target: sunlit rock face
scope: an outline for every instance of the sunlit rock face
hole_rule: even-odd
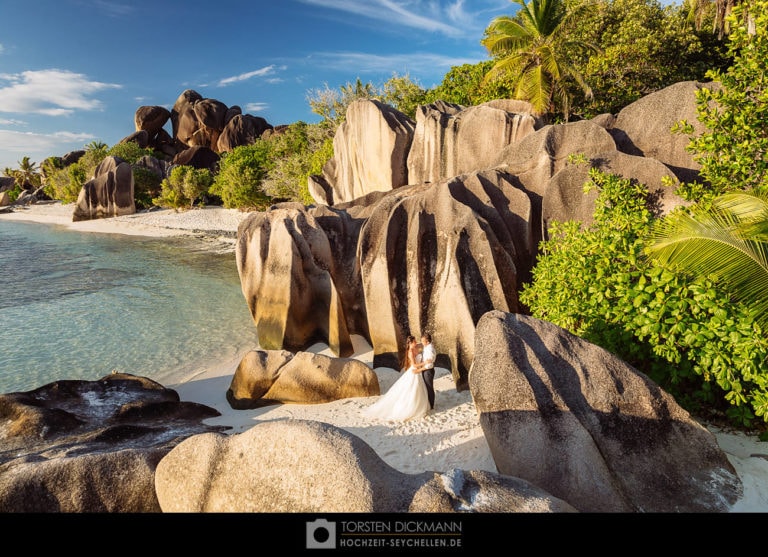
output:
[[[323,168],[323,177],[332,191],[332,197],[335,203],[347,202],[376,191],[388,191],[409,183],[407,159],[414,133],[414,122],[404,114],[377,100],[356,100],[347,109],[345,121],[339,126],[333,141],[334,156]]]
[[[136,213],[136,208],[134,198],[134,185],[133,172],[130,164],[116,157],[110,156],[102,161],[96,169],[94,178],[85,183],[81,189],[73,211],[73,222],[112,217]]]
[[[499,152],[506,147],[517,143],[541,125],[531,113],[531,106],[526,102],[509,100],[496,100],[484,104],[468,107],[439,101],[435,103],[418,107],[413,142],[407,156],[407,162],[409,183],[416,184],[427,182],[435,183],[454,176],[494,166]]]
[[[236,254],[242,289],[258,331],[260,345],[266,349],[300,351],[319,341],[327,343],[340,357],[352,354],[351,334],[360,334],[369,340],[374,350],[374,364],[398,368],[406,336],[431,331],[443,364],[451,368],[458,388],[466,388],[466,376],[474,353],[474,324],[490,308],[518,311],[517,284],[529,274],[535,245],[530,200],[503,171],[491,170],[459,176],[439,184],[405,187],[368,199],[369,203],[359,205],[309,208],[294,204],[281,204],[266,212],[253,213],[239,227]]]
[[[671,396],[643,374],[605,350],[578,337],[553,324],[526,316],[494,310],[483,316],[477,326],[475,355],[469,388],[480,416],[480,423],[499,473],[525,479],[584,512],[725,512],[742,496],[743,486],[725,453],[719,448],[716,438],[679,406]]]

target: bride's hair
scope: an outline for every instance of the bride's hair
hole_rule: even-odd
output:
[[[405,343],[405,353],[403,358],[401,361],[401,371],[409,368],[411,364],[409,360],[410,346],[412,342],[416,341],[415,336],[411,335],[407,335]]]

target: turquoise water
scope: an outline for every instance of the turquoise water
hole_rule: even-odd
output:
[[[149,377],[167,386],[218,364],[225,363],[259,344],[256,330],[240,288],[234,253],[222,254],[204,250],[198,241],[190,238],[160,238],[70,231],[62,226],[0,220],[0,393],[30,390],[59,379],[97,379],[115,370]]]

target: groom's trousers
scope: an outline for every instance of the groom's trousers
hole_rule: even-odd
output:
[[[434,380],[435,371],[434,367],[424,370],[421,374],[425,383],[427,387],[429,404],[431,409],[434,409],[435,397],[435,393],[433,384]]]

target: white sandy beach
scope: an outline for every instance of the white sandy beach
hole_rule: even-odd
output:
[[[204,370],[192,377],[178,378],[178,383],[165,385],[178,391],[182,400],[197,402],[214,408],[222,414],[206,423],[229,426],[233,435],[264,421],[295,418],[322,421],[346,430],[367,442],[387,464],[403,472],[446,471],[456,468],[497,472],[485,439],[469,392],[456,392],[448,369],[437,368],[435,380],[436,404],[434,411],[423,419],[400,423],[377,422],[363,417],[360,409],[374,401],[375,397],[345,399],[326,404],[308,405],[293,404],[266,407],[252,410],[233,410],[224,397],[241,356]],[[0,220],[16,220],[54,224],[85,232],[111,233],[152,236],[191,235],[204,237],[213,249],[234,249],[234,232],[247,213],[215,207],[179,212],[167,210],[75,223],[71,222],[73,206],[53,203],[33,205],[0,215]],[[768,443],[759,441],[757,437],[710,427],[721,448],[728,456],[743,484],[744,495],[730,510],[734,513],[768,513]],[[355,336],[355,357],[372,367],[373,351],[364,339]],[[384,393],[400,375],[396,370],[388,368],[374,368]],[[326,345],[319,344],[309,348],[311,352],[333,355]]]

